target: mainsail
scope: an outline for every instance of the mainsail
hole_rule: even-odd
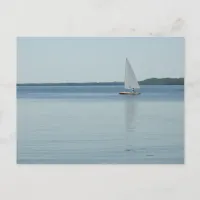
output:
[[[139,89],[140,87],[137,80],[133,70],[130,63],[126,57],[125,70],[125,82],[124,80],[125,89],[130,89],[134,88],[135,89]]]

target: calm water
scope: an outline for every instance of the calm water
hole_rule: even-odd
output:
[[[17,159],[17,163],[50,164],[99,164],[103,163],[118,164],[127,164],[131,163],[140,164],[158,164],[184,164],[184,86],[143,86],[141,89],[142,94],[137,96],[128,96],[118,95],[118,92],[124,91],[123,86],[71,86],[57,86],[53,87],[47,86],[26,86],[18,87],[18,136]]]

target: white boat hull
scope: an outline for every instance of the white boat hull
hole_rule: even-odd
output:
[[[118,94],[123,95],[139,95],[141,93],[139,92],[121,92]]]

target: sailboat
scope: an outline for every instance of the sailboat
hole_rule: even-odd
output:
[[[140,87],[135,75],[135,74],[128,59],[126,57],[125,68],[125,76],[124,85],[125,89],[140,89]],[[136,95],[140,94],[140,92],[132,91],[128,92],[121,92],[118,94],[127,95]]]

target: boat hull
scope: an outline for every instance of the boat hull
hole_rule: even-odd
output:
[[[139,92],[121,92],[118,94],[123,95],[139,95],[141,93]]]

